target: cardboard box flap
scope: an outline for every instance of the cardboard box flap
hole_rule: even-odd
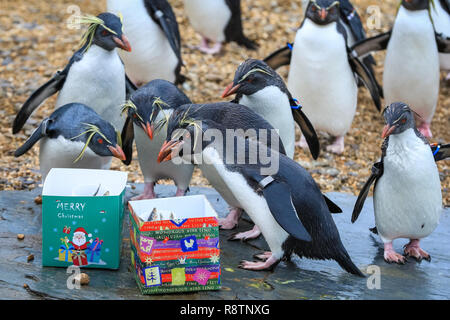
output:
[[[126,186],[128,173],[124,172],[108,170],[76,169],[52,168],[45,181],[42,194],[45,196],[93,196],[96,192],[97,196],[103,196],[106,192],[110,196],[116,196],[120,195]]]
[[[173,213],[176,219],[187,219],[194,218],[213,217],[217,218],[218,215],[204,195],[198,195],[194,196],[190,196],[170,198],[165,198],[148,200],[134,201],[129,201],[129,204],[136,215],[138,217],[144,222],[148,221],[151,213],[154,208],[158,211],[174,212]]]

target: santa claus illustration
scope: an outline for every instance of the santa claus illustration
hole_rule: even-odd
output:
[[[87,243],[93,243],[92,234],[88,234],[83,227],[78,227],[74,232],[72,241],[67,240],[68,243],[72,244],[75,250],[85,250],[87,247]],[[86,238],[86,237],[87,236],[91,238],[88,242]]]

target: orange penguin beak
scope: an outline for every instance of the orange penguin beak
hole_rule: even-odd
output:
[[[223,93],[222,94],[222,98],[225,98],[237,92],[237,91],[241,85],[240,84],[234,85],[234,83],[230,83],[225,89]]]
[[[126,36],[124,35],[122,35],[121,39],[115,36],[113,38],[114,42],[116,43],[118,47],[126,51],[131,52],[132,50],[131,46]]]
[[[144,125],[143,123],[142,126],[143,130],[144,130],[150,139],[153,140],[154,126],[148,122]]]
[[[110,150],[114,157],[115,157],[123,161],[127,160],[126,159],[126,157],[122,149],[119,145],[114,146],[116,147],[110,146],[107,148]]]
[[[326,20],[324,19],[326,18],[328,14],[326,10],[327,9],[322,8],[320,13],[320,17],[322,20]]]
[[[395,124],[394,126],[392,126],[386,125],[383,130],[382,134],[382,138],[384,139],[391,135],[396,128]]]
[[[170,161],[177,150],[181,147],[182,143],[182,141],[174,140],[176,141],[171,140],[173,141],[165,141],[161,148],[159,153],[158,155],[157,162],[159,163],[167,161]]]

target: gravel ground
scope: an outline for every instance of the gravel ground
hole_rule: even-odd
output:
[[[58,70],[62,69],[78,46],[82,31],[69,29],[66,24],[71,14],[70,8],[74,5],[79,6],[83,13],[98,14],[106,9],[106,1],[70,0],[41,1],[33,0],[2,0],[0,10],[0,133],[0,190],[18,190],[35,188],[40,182],[38,152],[37,146],[17,160],[12,155],[43,118],[51,114],[55,101],[55,97],[50,98],[29,120],[21,133],[12,136],[11,125],[17,111],[32,92],[46,81]],[[199,43],[200,38],[193,30],[184,14],[182,0],[170,0],[178,19],[182,38],[184,60],[186,65],[182,72],[190,79],[183,85],[183,90],[196,103],[220,101],[221,90],[232,80],[237,65],[248,57],[263,58],[289,41],[293,41],[296,29],[300,24],[302,16],[300,1],[274,0],[242,0],[245,34],[259,43],[260,47],[258,51],[249,51],[232,43],[225,46],[222,54],[218,56],[204,55],[191,48]],[[296,159],[310,171],[324,192],[337,191],[357,194],[369,175],[371,164],[380,157],[381,133],[384,123],[373,105],[367,90],[361,89],[357,113],[351,130],[347,136],[345,153],[340,157],[326,152],[324,148],[318,161],[313,161],[307,152],[297,148]],[[450,104],[449,85],[442,80],[439,103],[432,127],[435,138],[432,142],[450,142],[449,123],[450,119],[449,108]],[[382,12],[380,29],[369,31],[373,35],[389,29],[394,20],[397,1],[353,0],[364,19],[368,17],[365,13],[369,6],[376,5]],[[450,206],[450,167],[448,161],[439,163],[445,205]],[[128,171],[130,182],[143,182],[137,161],[127,168],[114,158],[112,169]],[[378,80],[382,78],[384,53],[377,53],[375,57],[379,63],[376,69]],[[194,175],[192,185],[208,185],[197,170]],[[285,67],[279,70],[285,78],[289,70]],[[321,143],[329,139],[321,135]]]

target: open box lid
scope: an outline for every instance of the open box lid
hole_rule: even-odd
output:
[[[218,216],[216,212],[204,195],[193,195],[195,196],[190,196],[167,198],[153,199],[149,200],[129,201],[129,205],[132,209],[136,216],[144,222],[148,220],[153,209],[156,208],[157,211],[169,211],[174,213],[176,219],[184,219],[199,218],[212,217],[217,218]]]
[[[98,196],[104,196],[107,192],[109,196],[119,196],[126,186],[128,174],[124,172],[108,170],[79,169],[59,168],[52,168],[46,178],[44,184],[42,195],[45,196],[93,196],[95,193]]]

